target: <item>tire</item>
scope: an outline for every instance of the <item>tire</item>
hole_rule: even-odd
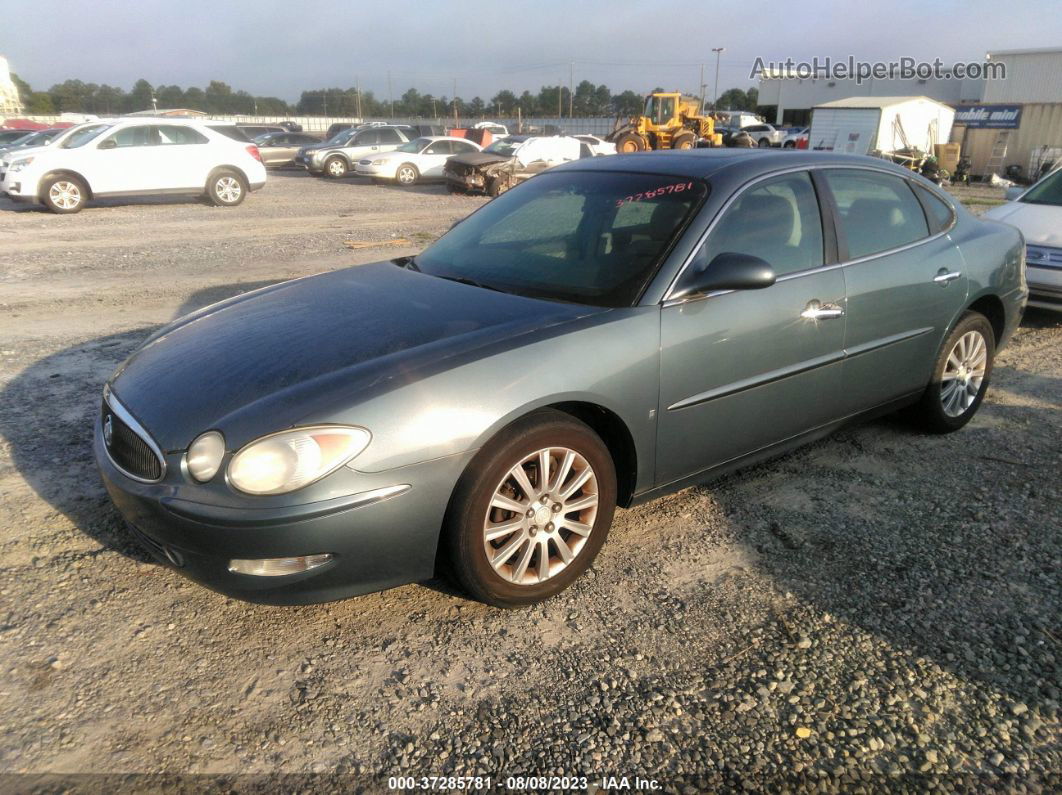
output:
[[[794,141],[787,141],[783,142],[783,148],[791,149],[795,149],[796,145]]]
[[[83,208],[88,196],[88,191],[83,181],[73,176],[59,175],[45,180],[41,185],[40,193],[43,204],[52,212],[58,214],[70,214],[78,212]]]
[[[453,183],[448,182],[446,185],[447,193],[453,195],[467,195],[467,190],[463,186],[457,185]]]
[[[418,182],[420,177],[418,169],[412,164],[408,163],[404,163],[397,168],[396,173],[396,181],[398,185],[406,187],[414,185]]]
[[[444,524],[444,534],[452,575],[468,594],[481,601],[499,607],[516,607],[538,603],[564,590],[590,566],[607,537],[616,504],[616,479],[613,461],[603,442],[588,426],[561,412],[543,409],[517,421],[497,435],[470,464],[454,492]],[[549,469],[548,485],[559,476],[567,494],[553,481],[548,500],[543,503],[539,486],[540,461],[545,450]],[[521,507],[518,512],[499,507],[496,500]],[[511,473],[518,469],[523,473],[523,487]],[[487,540],[488,527],[495,527],[496,537]],[[581,477],[586,482],[571,489]],[[565,511],[565,505],[582,506]]]
[[[233,207],[242,203],[248,192],[248,186],[244,177],[236,171],[229,169],[223,169],[213,173],[208,181],[206,194],[208,199],[213,205],[221,207]]]
[[[995,346],[994,332],[987,318],[979,313],[971,311],[964,314],[945,340],[935,362],[931,380],[918,404],[911,409],[911,416],[924,430],[934,433],[949,433],[960,429],[970,421],[980,406],[988,387],[994,360]]]
[[[769,148],[771,145],[770,139],[765,137],[758,140],[757,146],[760,148]]]
[[[349,172],[349,167],[346,160],[342,157],[338,156],[333,156],[324,161],[322,174],[328,178],[337,179],[345,177]]]
[[[695,143],[695,139],[693,135],[689,133],[676,135],[672,140],[671,148],[675,150],[685,150],[692,149]]]
[[[616,150],[617,154],[625,154],[643,151],[646,147],[644,140],[638,135],[634,133],[629,132],[621,135],[616,139]]]
[[[489,196],[495,197],[509,190],[512,186],[510,175],[497,175],[489,179],[486,187],[486,191]]]

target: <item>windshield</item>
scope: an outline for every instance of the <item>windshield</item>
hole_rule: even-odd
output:
[[[42,131],[29,134],[11,143],[12,146],[28,146],[47,144],[55,134],[55,131]]]
[[[1062,206],[1062,170],[1058,170],[1043,179],[1035,185],[1020,198],[1020,202],[1056,206]]]
[[[344,144],[352,138],[357,133],[357,129],[349,128],[339,132],[326,142],[326,144],[336,146]]]
[[[415,259],[412,266],[430,274],[526,296],[612,307],[633,306],[688,218],[708,192],[705,183],[672,176],[627,173],[566,171],[540,174],[515,189],[506,192],[449,231]]]
[[[406,143],[398,147],[395,151],[406,153],[419,153],[425,148],[432,143],[431,139],[424,137],[422,137]]]
[[[110,125],[102,124],[89,125],[74,131],[63,141],[62,148],[69,149],[80,147],[92,140],[98,135],[104,131],[110,128]]]
[[[523,141],[508,139],[500,139],[490,144],[484,151],[509,157],[513,156],[516,151]]]

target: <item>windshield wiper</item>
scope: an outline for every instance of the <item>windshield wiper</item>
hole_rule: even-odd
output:
[[[414,256],[404,256],[392,260],[393,263],[401,267],[417,272],[421,272],[421,269],[417,266]]]
[[[433,274],[440,278],[471,286],[498,292],[506,293],[507,291],[495,286],[483,283],[469,277]]]

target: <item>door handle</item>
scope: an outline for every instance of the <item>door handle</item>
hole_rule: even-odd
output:
[[[822,303],[817,300],[812,300],[807,305],[805,309],[801,314],[801,318],[815,320],[840,318],[845,314],[844,310],[841,306],[831,303]]]
[[[933,281],[944,286],[961,277],[961,272],[956,271],[948,272],[942,268],[934,278]]]

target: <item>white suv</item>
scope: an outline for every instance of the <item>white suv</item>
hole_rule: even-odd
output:
[[[83,124],[49,146],[9,153],[10,162],[0,160],[0,193],[18,201],[41,202],[55,213],[71,213],[80,211],[87,200],[95,197],[167,194],[204,195],[217,206],[234,206],[240,204],[248,192],[263,187],[267,174],[257,149],[233,126],[214,125],[200,121],[135,118]]]

